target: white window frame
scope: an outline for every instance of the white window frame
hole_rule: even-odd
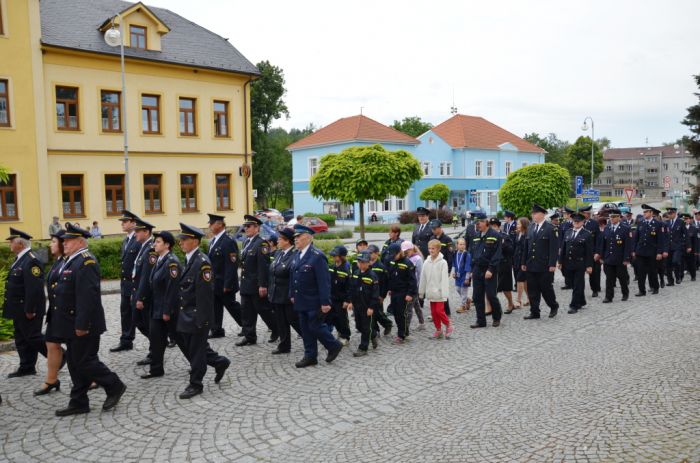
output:
[[[423,161],[422,163],[421,161],[421,167],[423,171],[424,177],[428,177],[431,175],[432,171],[432,167],[431,162],[427,161]]]
[[[494,161],[490,160],[488,160],[486,164],[486,177],[493,177],[494,175]]]
[[[475,169],[474,171],[475,177],[481,177],[482,175],[482,160],[475,160],[475,166],[474,164]]]
[[[512,171],[512,162],[510,161],[506,161],[505,164],[505,176],[507,177]]]
[[[480,209],[481,209],[482,201],[482,195],[480,191],[478,191],[475,193],[476,201],[476,207]]]
[[[448,177],[452,176],[452,162],[448,161],[441,161],[439,165],[439,175],[442,177]]]
[[[368,200],[367,203],[367,212],[370,213],[377,212],[376,205],[377,207],[377,204],[375,200]]]
[[[309,179],[318,172],[319,165],[318,158],[318,157],[312,157],[308,158],[308,167]],[[314,163],[313,167],[312,165],[312,160]]]
[[[496,193],[491,191],[487,192],[487,204],[489,211],[492,211],[496,209],[495,199],[496,197]]]

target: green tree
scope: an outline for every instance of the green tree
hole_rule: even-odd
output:
[[[557,207],[566,203],[571,187],[571,178],[567,169],[552,163],[543,163],[520,168],[509,175],[507,180],[499,190],[499,199],[503,208],[513,211],[519,216],[528,216],[531,211],[532,204],[536,203],[546,208]]]
[[[567,151],[570,145],[569,141],[561,140],[554,133],[550,133],[544,137],[534,132],[530,134],[525,134],[524,139],[529,142],[543,149],[548,153],[545,156],[546,162],[557,164],[568,169],[569,160]]]
[[[428,122],[423,122],[420,117],[416,116],[411,117],[406,117],[401,121],[395,120],[391,127],[412,137],[417,137],[422,134],[431,129],[434,126]]]
[[[569,159],[568,170],[571,176],[583,176],[584,184],[591,185],[591,138],[582,136],[576,140],[576,142],[567,149],[567,154]],[[594,145],[594,178],[603,170],[603,158],[602,151],[596,142]]]
[[[446,185],[441,183],[437,183],[423,190],[420,195],[420,199],[424,201],[436,201],[441,208],[448,200],[450,193],[450,188]]]
[[[329,154],[321,158],[318,172],[310,179],[310,191],[313,196],[327,200],[337,200],[344,204],[359,203],[360,213],[360,232],[363,239],[365,232],[364,204],[368,200],[382,200],[391,195],[403,197],[414,182],[422,178],[423,172],[418,161],[411,154],[404,150],[388,151],[380,144],[368,146],[357,146],[347,148],[339,153]]]
[[[698,161],[693,169],[688,172],[694,176],[696,181],[690,202],[696,205],[700,197],[700,185],[697,180],[700,176],[700,93],[696,92],[694,94],[698,99],[698,103],[687,108],[688,113],[681,123],[688,127],[692,135],[683,144],[692,155]],[[700,74],[694,76],[695,82],[700,90]]]
[[[0,182],[4,183],[9,181],[9,170],[5,167],[1,165],[0,166]]]

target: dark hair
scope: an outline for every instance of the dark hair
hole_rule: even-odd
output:
[[[400,234],[401,232],[401,228],[397,225],[392,225],[390,228],[390,232],[392,232]]]

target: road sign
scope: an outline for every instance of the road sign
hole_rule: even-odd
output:
[[[599,202],[600,200],[600,196],[586,196],[584,195],[582,199],[583,201],[588,203]]]
[[[600,190],[592,189],[588,189],[583,191],[583,195],[586,196],[600,196]]]
[[[664,190],[668,191],[670,188],[671,184],[671,180],[670,176],[664,176],[663,181],[664,186]]]
[[[575,180],[576,190],[576,195],[578,196],[583,194],[583,177],[581,176],[576,176]]]
[[[632,202],[632,198],[634,195],[635,190],[631,188],[628,188],[624,190],[627,200],[628,204]]]

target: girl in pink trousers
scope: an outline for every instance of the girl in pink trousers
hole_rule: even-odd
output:
[[[448,317],[445,313],[444,307],[449,295],[449,279],[447,262],[443,259],[441,251],[441,242],[438,240],[431,240],[428,244],[429,256],[424,261],[419,283],[419,297],[424,299],[429,302],[432,316],[436,330],[432,337],[434,339],[439,339],[443,335],[441,325],[445,325],[445,338],[449,338],[453,331],[453,328]]]

